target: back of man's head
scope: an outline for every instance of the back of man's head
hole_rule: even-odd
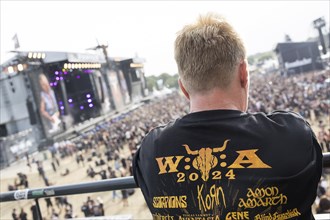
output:
[[[233,78],[239,63],[244,60],[246,54],[244,45],[241,39],[229,23],[225,21],[225,19],[218,15],[210,13],[204,16],[200,16],[196,23],[184,27],[178,34],[175,44],[175,57],[178,67],[180,78],[185,88],[190,94],[207,92],[208,91],[215,88],[219,88],[226,89],[231,82]]]

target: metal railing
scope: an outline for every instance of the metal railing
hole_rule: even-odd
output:
[[[0,193],[0,202],[7,202],[21,200],[27,200],[34,199],[36,203],[37,208],[38,216],[40,220],[42,219],[42,217],[39,204],[38,199],[42,198],[51,197],[70,195],[98,192],[127,189],[137,188],[134,178],[132,176],[126,177],[90,182],[57,186],[52,186],[43,188],[31,189],[18,190],[4,193]],[[323,168],[330,168],[330,153],[323,153]]]

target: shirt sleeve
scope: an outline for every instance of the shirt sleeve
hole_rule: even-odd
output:
[[[133,158],[132,169],[133,167],[133,175],[135,182],[138,187],[140,187],[139,185],[138,178],[138,174],[139,176],[138,172],[140,172],[138,164],[139,159],[140,160],[139,156],[140,154],[141,146],[136,152]]]

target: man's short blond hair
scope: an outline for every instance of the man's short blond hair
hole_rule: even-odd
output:
[[[200,93],[208,91],[214,88],[226,88],[231,82],[238,65],[244,58],[245,60],[246,53],[244,45],[241,39],[230,24],[222,17],[214,13],[210,13],[204,16],[200,16],[196,23],[184,27],[178,34],[175,43],[175,59],[177,63],[180,77],[187,91],[192,94],[198,92]]]

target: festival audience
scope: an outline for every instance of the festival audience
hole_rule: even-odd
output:
[[[55,173],[60,167],[60,162],[58,158],[72,158],[72,161],[76,161],[78,167],[87,165],[86,175],[94,180],[122,177],[132,175],[132,158],[144,136],[153,128],[168,122],[189,113],[189,104],[183,96],[174,91],[169,95],[155,99],[135,109],[97,125],[94,129],[84,133],[79,133],[80,137],[72,141],[62,141],[49,147],[52,158],[52,166]],[[249,113],[262,111],[266,113],[276,110],[296,111],[306,118],[313,127],[324,153],[330,151],[330,130],[328,121],[330,102],[330,87],[326,79],[330,72],[321,71],[290,76],[282,76],[278,73],[270,74],[251,74]],[[99,198],[95,201],[89,197],[81,206],[81,211],[85,217],[104,215],[103,201]],[[316,205],[318,213],[329,212],[330,194],[330,186],[320,183]],[[68,218],[73,218],[72,206],[64,196],[55,198],[57,207],[61,210],[64,205],[66,210],[61,214]],[[112,199],[120,198],[124,207],[129,206],[127,198],[135,192],[127,190],[121,190],[120,196],[116,191],[112,191]],[[21,173],[19,177],[19,183],[14,186],[10,186],[10,190],[15,190],[19,185],[28,186],[26,175]],[[41,161],[36,160],[36,164],[40,175],[43,179],[48,181]],[[64,168],[64,173],[60,172],[61,176],[71,175],[70,169]],[[53,209],[52,215],[55,219],[57,214],[52,205],[48,206]],[[13,213],[13,219],[16,215],[16,209]]]

